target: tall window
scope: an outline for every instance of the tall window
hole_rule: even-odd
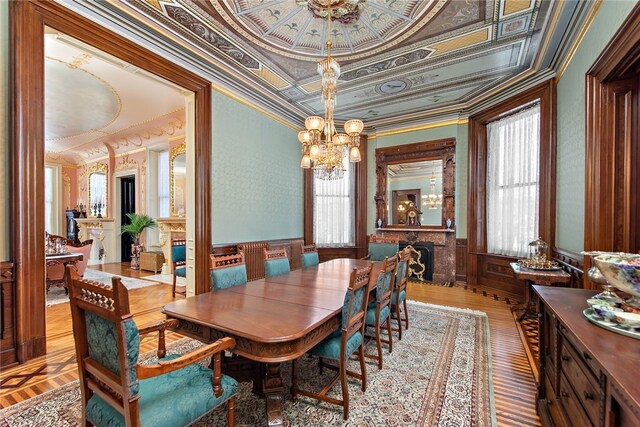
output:
[[[45,214],[45,230],[52,234],[58,234],[56,219],[57,206],[56,199],[56,185],[55,187],[56,169],[53,167],[45,166],[45,202],[44,206]]]
[[[540,149],[540,109],[537,105],[533,107],[487,125],[487,179],[486,184],[487,252],[517,257],[522,257],[528,255],[528,243],[536,239],[538,232]]]
[[[170,189],[169,166],[169,150],[158,152],[158,165],[157,169],[158,173],[158,216],[161,218],[170,217]]]
[[[314,177],[314,237],[316,245],[320,247],[342,247],[355,245],[355,196],[355,164],[348,161],[348,149],[345,161],[347,168],[343,178],[339,180],[322,180]]]

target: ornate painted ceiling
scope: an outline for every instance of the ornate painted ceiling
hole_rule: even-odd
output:
[[[185,99],[181,89],[155,79],[124,62],[109,56],[65,35],[50,30],[45,39],[45,148],[47,160],[71,164],[82,164],[97,158],[133,150],[166,141],[171,135],[183,133]]]
[[[325,40],[330,37],[334,57],[340,62],[342,73],[338,85],[336,118],[359,118],[368,123],[384,124],[410,117],[416,118],[468,109],[475,102],[550,66],[565,38],[572,33],[566,30],[584,17],[575,11],[588,6],[577,1],[529,0],[362,0],[358,19],[327,20],[314,15],[313,4],[323,0],[126,0],[118,9],[132,19],[142,22],[181,43],[199,55],[204,54],[228,67],[232,76],[260,87],[270,101],[299,119],[306,115],[322,111],[319,76],[315,73],[317,61],[326,55]]]

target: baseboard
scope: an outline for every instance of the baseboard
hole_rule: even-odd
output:
[[[29,360],[38,357],[42,356],[46,354],[46,336],[37,337],[30,340],[22,343],[18,343],[17,350],[17,358],[20,363],[24,363]]]

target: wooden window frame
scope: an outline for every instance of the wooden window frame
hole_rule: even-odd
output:
[[[486,195],[487,151],[487,125],[511,114],[519,108],[540,100],[540,156],[539,209],[539,236],[551,245],[555,243],[556,189],[556,87],[555,80],[551,79],[521,93],[514,97],[469,117],[469,163],[468,186],[468,233],[467,278],[469,285],[474,286],[480,284],[482,278],[479,264],[483,255],[501,259],[500,263],[504,265],[515,258],[487,253]]]
[[[355,230],[355,247],[327,248],[317,248],[322,261],[338,257],[342,257],[361,258],[367,255],[366,238],[367,210],[366,200],[367,192],[367,135],[361,135],[359,148],[361,153],[361,161],[356,163],[355,174],[355,220],[354,224]],[[304,169],[303,177],[304,181],[304,240],[306,245],[315,243],[313,228],[314,220],[313,179],[313,171],[310,169]]]

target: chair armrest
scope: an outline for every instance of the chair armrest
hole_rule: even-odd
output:
[[[177,370],[227,349],[232,349],[235,345],[235,340],[229,337],[225,337],[211,344],[199,348],[189,353],[187,353],[175,359],[166,361],[160,361],[156,364],[152,365],[136,365],[136,372],[138,379],[145,379],[153,377]]]
[[[158,341],[158,349],[157,354],[158,358],[162,358],[166,356],[165,333],[166,328],[176,328],[180,322],[176,319],[167,319],[141,328],[139,328],[139,334],[142,335],[157,331],[159,332]]]

